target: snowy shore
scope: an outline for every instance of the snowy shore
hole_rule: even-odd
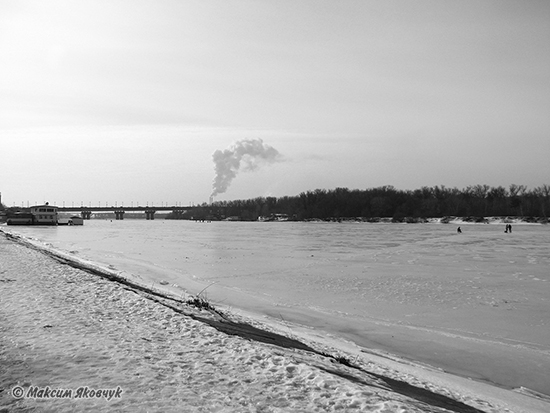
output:
[[[283,331],[250,319],[199,308],[183,303],[181,299],[117,278],[115,273],[83,263],[49,250],[42,250],[20,238],[6,235],[0,232],[0,411],[142,411],[217,412],[322,412],[326,411],[413,412],[544,412],[550,410],[550,404],[537,398],[454,376],[390,356],[366,352],[333,337],[321,337],[290,326]],[[72,390],[72,398],[41,398],[49,389]],[[91,390],[120,390],[111,398],[90,396]],[[21,389],[23,398],[15,397]]]

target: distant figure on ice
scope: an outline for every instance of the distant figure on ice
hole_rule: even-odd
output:
[[[512,228],[511,224],[507,224],[506,227],[505,233],[509,233],[507,232],[511,233],[512,232]]]
[[[457,233],[462,233],[461,229],[459,226],[457,229]]]

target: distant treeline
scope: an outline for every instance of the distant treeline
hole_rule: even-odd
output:
[[[546,219],[550,209],[550,185],[544,185],[530,190],[524,185],[513,185],[507,188],[484,185],[469,186],[463,189],[448,188],[444,186],[424,187],[414,190],[399,190],[390,185],[365,190],[341,188],[330,190],[318,189],[301,193],[297,196],[271,197],[261,197],[245,200],[219,201],[209,205],[203,204],[203,214],[213,213],[225,217],[234,217],[244,220],[256,220],[260,217],[283,216],[296,220],[354,218],[392,218],[400,222],[408,218],[422,218],[451,216],[464,217],[506,216],[539,217]]]

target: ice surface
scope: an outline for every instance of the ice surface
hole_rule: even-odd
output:
[[[293,323],[346,338],[367,349],[378,349],[397,354],[472,378],[489,381],[510,388],[524,387],[550,395],[550,328],[550,227],[541,225],[514,225],[513,234],[504,233],[504,224],[461,224],[462,234],[456,234],[456,224],[277,223],[155,221],[109,221],[91,220],[83,227],[60,227],[54,228],[20,227],[15,231],[83,258],[109,265],[111,269],[132,273],[146,283],[167,284],[183,294],[203,292],[218,306],[251,312],[276,320]]]

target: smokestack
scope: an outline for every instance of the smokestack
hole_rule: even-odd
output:
[[[264,144],[262,139],[244,139],[234,143],[230,148],[223,151],[217,149],[212,156],[215,166],[216,175],[213,181],[213,191],[210,198],[226,191],[237,174],[240,170],[249,171],[253,171],[266,164],[282,161],[282,157],[276,149],[268,145]],[[241,161],[244,165],[241,169]]]

